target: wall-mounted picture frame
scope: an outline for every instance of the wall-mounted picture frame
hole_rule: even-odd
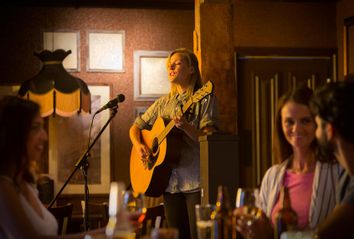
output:
[[[63,65],[66,70],[70,72],[80,72],[80,35],[79,31],[73,31],[58,30],[54,31],[43,31],[43,49],[53,51],[57,49],[63,49],[66,51],[71,50],[71,54],[66,57],[63,62]]]
[[[344,75],[351,74],[349,73],[353,74],[354,72],[354,16],[350,16],[352,17],[349,17],[344,20],[343,49],[344,60],[343,64],[344,68]]]
[[[166,65],[166,61],[170,51],[146,51],[138,50],[134,52],[134,101],[154,101],[159,97],[168,93],[170,89],[170,84],[168,80],[168,75]]]
[[[58,116],[50,117],[49,124],[49,175],[54,179],[55,185],[55,192],[57,193],[73,170],[76,164],[82,157],[88,147],[88,137],[92,114],[81,113],[76,116],[66,118]],[[88,175],[88,179],[89,189],[91,194],[100,194],[109,192],[110,176],[110,130],[108,126],[97,141],[91,150],[88,160],[89,164]],[[89,85],[89,89],[91,93],[92,112],[96,112],[100,108],[109,101],[110,93],[110,87],[106,85]],[[77,171],[64,190],[62,194],[84,194],[84,183],[81,169]],[[109,110],[99,113],[94,119],[91,134],[91,143],[100,130],[109,118]]]
[[[92,72],[124,72],[124,58],[125,36],[125,31],[108,31],[104,32],[90,31],[89,30],[87,40],[88,38],[88,50],[87,71]]]
[[[136,107],[135,108],[135,119],[139,116],[140,116],[145,113],[146,109],[147,111],[148,106],[138,106]]]

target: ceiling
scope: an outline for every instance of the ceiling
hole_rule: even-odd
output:
[[[101,7],[134,8],[151,8],[174,9],[194,9],[194,0],[9,0],[7,1],[1,1],[0,6],[32,6],[36,7],[40,6],[67,7]],[[239,2],[280,2],[289,2],[312,3],[331,2],[335,3],[341,0],[233,0]],[[219,2],[226,1],[228,0],[203,0],[206,2]]]
[[[7,1],[1,1],[0,5],[15,6],[35,6],[33,7],[42,6],[51,6],[56,7],[60,6],[67,7],[103,7],[134,8],[159,8],[182,9],[194,9],[194,0],[9,0]]]

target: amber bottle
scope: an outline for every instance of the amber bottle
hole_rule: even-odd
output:
[[[215,234],[216,238],[214,239],[231,239],[232,235],[232,210],[230,202],[229,194],[226,186],[219,186],[218,189],[218,193],[216,205],[216,217]]]
[[[298,222],[297,213],[292,209],[291,204],[288,188],[284,186],[284,187],[281,188],[280,195],[280,201],[281,209],[277,212],[275,220],[274,231],[274,238],[276,239],[280,239],[281,234],[286,231],[296,230],[298,224],[296,223]]]

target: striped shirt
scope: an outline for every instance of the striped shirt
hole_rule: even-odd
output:
[[[347,173],[344,169],[343,171],[339,177],[340,177],[339,181],[337,185],[337,191],[336,200],[337,204],[345,203],[349,204],[354,205],[354,176],[349,176],[348,171]]]
[[[330,164],[317,162],[316,165],[312,188],[312,193],[311,198],[309,210],[309,228],[315,228],[319,223],[325,219],[328,214],[332,211],[336,204],[335,195],[335,189],[339,174],[341,170],[340,166],[337,164]],[[273,166],[267,171],[262,181],[260,193],[260,206],[269,218],[273,208],[279,196],[280,189],[283,184],[283,181],[286,170],[290,160],[285,160],[284,162]]]

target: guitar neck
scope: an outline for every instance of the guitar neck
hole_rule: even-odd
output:
[[[175,124],[174,120],[171,120],[166,126],[165,128],[158,137],[158,142],[159,146],[160,144],[167,136],[173,128],[175,125]],[[184,105],[182,109],[182,115],[187,111],[192,104],[193,103],[192,99],[189,99]]]
[[[189,99],[184,105],[182,109],[182,115],[187,111],[192,104],[193,102],[197,102],[204,98],[204,97],[208,95],[212,92],[213,86],[212,82],[210,81],[209,81],[201,87],[198,91],[194,93],[192,97],[189,98]],[[159,146],[161,142],[167,137],[168,133],[172,130],[175,125],[175,123],[172,119],[167,125],[165,128],[157,138],[158,140],[158,142]]]

